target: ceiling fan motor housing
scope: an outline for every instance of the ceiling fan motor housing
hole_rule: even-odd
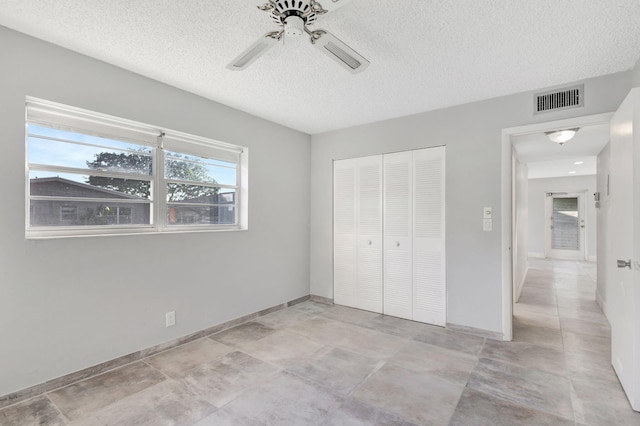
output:
[[[271,19],[278,25],[284,25],[286,29],[288,25],[293,25],[295,21],[295,27],[299,27],[301,21],[302,23],[301,31],[304,31],[304,26],[308,26],[314,24],[317,18],[317,14],[312,8],[310,0],[274,0],[275,9],[270,14]],[[290,20],[289,17],[296,17],[300,20]],[[287,35],[297,35],[295,34],[289,34],[287,29]]]

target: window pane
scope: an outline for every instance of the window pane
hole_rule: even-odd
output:
[[[30,204],[30,227],[49,226],[86,226],[109,225],[140,224],[150,224],[150,203],[140,203],[134,204],[107,202],[89,202],[80,200],[76,201],[40,200],[32,200]]]
[[[238,182],[242,166],[246,163],[242,147],[173,131],[102,114],[27,97],[26,110],[26,151],[28,163],[26,194],[28,207],[25,220],[28,225],[27,238],[127,233],[139,229],[142,233],[159,231],[168,226],[176,228],[182,225],[193,224],[200,229],[213,228],[235,228],[241,215],[236,200],[240,193]],[[100,228],[116,229],[104,231]]]
[[[235,218],[235,206],[215,206],[193,205],[180,205],[168,204],[167,209],[167,223],[170,225],[180,225],[201,224],[205,225],[216,224],[222,224],[231,225],[236,223]]]
[[[553,198],[553,213],[552,220],[553,224],[551,241],[552,249],[569,250],[580,250],[580,227],[578,213],[578,198]]]
[[[150,147],[63,131],[30,125],[29,129],[30,133],[28,141],[28,156],[30,164],[38,164],[88,169],[95,169],[104,171],[150,175],[152,163],[152,151]],[[67,140],[63,141],[48,139],[46,137]],[[77,144],[73,142],[81,142],[88,145]]]
[[[226,185],[236,185],[236,164],[228,162],[190,155],[176,153],[169,151],[165,151],[165,177],[169,179],[176,179],[197,182],[216,183]]]
[[[231,189],[193,185],[167,183],[167,202],[195,204],[235,204],[235,190]]]
[[[60,220],[63,222],[72,222],[78,219],[78,210],[77,206],[73,206],[65,205],[60,207]]]
[[[75,174],[59,174],[54,172],[30,171],[30,196],[39,196],[75,197],[90,198],[133,199],[150,199],[151,185],[149,181],[116,178]]]

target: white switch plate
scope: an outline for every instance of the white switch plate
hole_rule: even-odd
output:
[[[486,219],[491,219],[492,217],[492,208],[490,207],[484,207],[483,212],[483,218]]]
[[[166,327],[170,327],[175,325],[176,322],[175,311],[170,311],[172,312],[167,312],[165,316],[166,323]]]
[[[483,231],[492,231],[492,219],[483,219]]]

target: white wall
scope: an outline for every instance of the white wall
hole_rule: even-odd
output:
[[[531,256],[545,255],[545,207],[547,192],[580,192],[587,190],[584,198],[586,215],[586,246],[587,256],[593,260],[597,255],[597,227],[596,212],[593,194],[596,190],[596,175],[532,179],[529,180],[529,252]]]
[[[310,136],[286,128],[106,64],[0,27],[0,142],[3,146],[0,162],[3,201],[0,211],[0,396],[11,392],[247,314],[309,294],[309,196]],[[121,236],[28,241],[24,240],[25,194],[24,102],[28,95],[249,147],[250,157],[249,231],[237,232],[197,233],[173,235]],[[164,313],[175,309],[178,325],[165,329]],[[227,70],[212,70],[211,78]]]
[[[311,195],[311,293],[332,298],[332,160],[440,145],[447,145],[447,164],[446,168],[447,202],[446,206],[448,313],[448,323],[502,333],[503,328],[502,301],[501,217],[501,175],[502,129],[517,126],[614,111],[631,88],[631,72],[626,72],[584,81],[587,100],[584,108],[534,115],[532,93],[523,93],[316,135],[312,136]],[[494,213],[493,232],[482,232],[482,214],[484,206],[492,206]],[[372,88],[371,98],[383,103],[385,99]],[[417,90],[416,96],[430,96]]]
[[[597,299],[602,304],[602,308],[606,315],[606,302],[607,298],[606,287],[608,268],[610,261],[610,242],[608,238],[609,232],[608,228],[610,204],[608,190],[608,181],[610,170],[611,143],[609,142],[598,155],[597,162],[597,190],[600,194],[600,206],[597,210],[597,221],[598,225],[597,236],[598,251],[597,276]]]
[[[529,191],[528,186],[528,169],[527,165],[519,162],[514,152],[515,169],[514,172],[515,194],[513,200],[514,216],[515,222],[513,227],[514,231],[514,250],[513,254],[514,266],[514,301],[517,301],[520,295],[528,269],[528,251],[529,243],[528,195]]]

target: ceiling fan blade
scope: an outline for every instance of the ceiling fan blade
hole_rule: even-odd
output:
[[[270,32],[261,37],[236,58],[227,65],[228,70],[240,71],[245,69],[272,47],[280,41],[282,37],[282,31],[278,31],[276,32]]]
[[[358,73],[363,71],[369,66],[370,62],[361,55],[332,34],[324,30],[317,30],[310,33],[312,44],[323,53],[335,61],[340,65],[352,73]]]
[[[345,5],[350,2],[352,1],[350,0],[315,0],[315,3],[319,5],[321,9],[326,11],[329,12],[333,11]]]

